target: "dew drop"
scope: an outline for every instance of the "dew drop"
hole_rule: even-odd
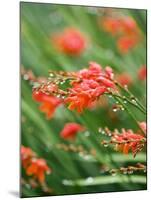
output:
[[[52,77],[55,75],[52,73],[50,73],[49,76]]]
[[[131,102],[135,104],[136,104],[136,100],[134,99],[132,99]]]
[[[106,143],[102,145],[104,145],[104,147],[108,147],[108,144]]]
[[[113,112],[117,112],[117,108],[113,108]]]
[[[125,109],[126,108],[122,107],[121,110],[124,111]]]
[[[29,78],[28,74],[24,74],[23,78],[25,79],[23,80],[28,80]]]
[[[123,101],[125,105],[127,102],[125,99],[124,101]]]
[[[87,183],[92,183],[94,179],[92,177],[88,177],[86,180]]]
[[[87,137],[91,136],[89,135],[91,134],[87,131],[83,134]]]
[[[65,81],[63,81],[59,83],[61,84],[61,85],[65,83]]]
[[[102,128],[98,128],[98,132],[101,133],[102,132]]]

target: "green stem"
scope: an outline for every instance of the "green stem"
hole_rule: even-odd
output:
[[[116,97],[114,96],[115,99],[120,102],[120,104],[124,107],[127,112],[135,122],[138,127],[143,133],[145,136],[145,133],[141,127],[140,126],[137,120],[133,114],[131,112],[125,105],[124,103],[123,105],[123,103],[119,97]]]
[[[136,97],[135,99],[135,96],[131,93],[133,92],[130,92],[127,88],[126,90],[123,86],[122,88],[122,85],[117,82],[116,81],[116,85],[122,90],[128,94],[129,96],[134,97],[134,98],[136,102],[144,111],[146,114],[146,109]]]

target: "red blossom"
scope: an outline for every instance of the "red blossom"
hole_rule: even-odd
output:
[[[32,157],[35,156],[35,153],[28,147],[21,146],[21,160],[24,168],[26,168],[30,162]]]
[[[120,29],[121,29],[120,24],[120,20],[112,17],[104,17],[101,21],[102,23],[101,24],[102,26],[105,31],[110,33],[110,34],[114,35],[118,33],[119,33]]]
[[[40,158],[41,159],[35,158],[33,158],[30,163],[26,169],[26,171],[27,175],[31,176],[31,175],[35,178],[41,183],[43,183],[45,179],[45,173],[50,173],[51,171],[51,170],[48,166],[45,160]]]
[[[58,34],[56,34],[53,38],[53,42],[56,47],[61,51],[66,54],[73,55],[78,55],[82,53],[86,47],[86,39],[84,35],[80,31],[75,28],[66,28],[62,33]]]
[[[125,53],[126,53],[131,49],[137,45],[138,41],[137,37],[122,36],[118,39],[117,44],[117,46],[120,52],[124,54]]]
[[[129,76],[131,75],[125,72],[124,73],[118,74],[116,78],[117,81],[123,86],[127,85],[131,85],[133,81],[131,76]]]
[[[60,99],[54,96],[45,94],[43,92],[37,91],[33,91],[33,92],[32,96],[34,100],[41,103],[40,108],[39,106],[40,111],[44,112],[46,114],[46,118],[48,119],[52,118],[57,107],[60,105],[61,101]]]
[[[51,170],[48,166],[45,160],[41,158],[37,158],[36,155],[29,147],[21,146],[21,159],[23,167],[25,170],[27,175],[32,176],[36,179],[41,183],[44,182],[45,178],[45,173],[50,173],[51,171]]]
[[[116,143],[116,150],[121,151],[125,154],[129,154],[127,153],[131,150],[134,156],[135,156],[137,152],[141,150],[143,144],[142,141],[144,141],[145,138],[142,135],[133,133],[133,131],[131,130],[127,130],[123,129],[121,134],[113,133],[112,140],[112,141]]]
[[[138,71],[138,78],[141,80],[145,80],[147,76],[147,70],[146,65],[144,65],[140,67]]]
[[[75,123],[66,123],[63,129],[60,134],[60,136],[64,139],[75,139],[75,137],[79,132],[84,130],[84,127],[79,124]]]
[[[97,100],[101,95],[108,91],[109,88],[114,88],[114,84],[112,80],[113,78],[113,73],[111,68],[110,67],[106,67],[104,71],[101,66],[98,64],[94,62],[90,62],[89,67],[88,69],[84,69],[80,70],[77,74],[77,77],[82,81],[76,82],[72,81],[72,88],[69,89],[69,94],[66,98],[64,102],[69,103],[69,109],[72,110],[76,110],[80,113],[82,112],[84,108],[87,108],[91,106],[93,102]]]

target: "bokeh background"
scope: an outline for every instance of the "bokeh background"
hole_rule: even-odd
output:
[[[124,9],[119,9],[79,6],[30,3],[25,3],[21,2],[20,6],[21,38],[21,50],[20,54],[21,58],[21,68],[32,71],[36,76],[48,76],[48,70],[55,70],[76,71],[88,66],[89,61],[95,61],[99,63],[104,67],[110,65],[116,74],[127,73],[131,79],[131,83],[129,88],[142,103],[146,106],[146,81],[138,79],[138,71],[141,66],[146,65],[146,10]],[[104,171],[105,166],[110,169],[130,165],[135,165],[137,162],[146,163],[146,152],[141,152],[134,159],[131,154],[127,155],[114,151],[112,147],[105,148],[100,142],[105,136],[98,132],[99,127],[108,127],[112,130],[115,128],[119,129],[124,128],[137,130],[136,124],[131,119],[125,111],[113,112],[112,106],[115,102],[112,98],[108,99],[102,99],[102,103],[96,108],[87,110],[80,115],[67,109],[65,106],[58,107],[53,118],[48,121],[44,114],[38,108],[38,103],[32,99],[32,86],[23,75],[21,78],[21,144],[31,148],[40,157],[44,158],[52,169],[52,173],[46,176],[46,182],[48,187],[53,190],[50,192],[44,191],[40,186],[36,187],[32,187],[27,176],[23,170],[21,174],[22,183],[21,186],[21,196],[25,197],[51,195],[79,194],[84,193],[107,192],[115,191],[142,190],[146,189],[146,174],[142,173],[137,173],[129,175],[120,174],[113,177],[108,171]],[[133,18],[136,22],[139,28],[141,35],[141,40],[136,47],[123,54],[118,50],[115,36],[105,31],[100,23],[104,16],[112,12],[120,16],[128,16]],[[73,27],[82,32],[87,39],[87,46],[83,53],[77,56],[66,54],[56,49],[50,37],[56,33],[61,33],[66,27]],[[88,128],[82,133],[77,135],[76,140],[72,142],[64,140],[60,137],[60,132],[67,122],[77,122]],[[89,154],[84,155],[80,152],[73,152],[63,149],[56,148],[58,144],[64,144],[68,145],[73,144],[77,146],[81,145]],[[130,107],[131,111],[136,115],[138,121],[145,121],[144,115],[134,108]],[[93,157],[94,151],[96,155]]]

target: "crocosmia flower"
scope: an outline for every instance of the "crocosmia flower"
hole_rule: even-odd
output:
[[[78,72],[77,73],[77,78],[81,81],[77,82],[77,81],[71,83],[72,87],[70,88],[69,89],[69,94],[66,98],[64,102],[69,104],[69,107],[67,107],[71,110],[77,110],[80,114],[83,110],[84,109],[90,107],[92,104],[94,102],[102,95],[106,92],[107,92],[109,88],[114,88],[113,77],[113,73],[111,68],[107,66],[104,71],[102,68],[99,64],[94,62],[90,62],[89,67],[88,69],[83,69]]]
[[[138,71],[138,78],[141,80],[145,80],[147,76],[147,69],[145,65],[144,65],[140,67]]]
[[[66,54],[73,55],[79,55],[85,50],[87,41],[86,40],[85,36],[80,31],[75,28],[66,28],[59,34],[55,34],[57,35],[53,36],[53,40],[54,46],[64,53]]]
[[[141,150],[144,144],[144,140],[145,140],[144,136],[141,136],[143,135],[133,133],[133,131],[131,130],[127,130],[123,129],[121,134],[113,134],[112,141],[115,142],[116,142],[116,150],[121,151],[125,154],[129,154],[127,153],[131,150],[134,156],[135,156],[137,152]]]
[[[136,46],[138,42],[136,37],[122,36],[118,39],[117,44],[117,46],[120,52],[124,54],[124,53],[128,53],[129,50]]]
[[[131,75],[125,72],[120,74],[119,73],[116,77],[116,80],[123,86],[128,85],[128,86],[132,84],[133,81],[131,76],[129,76]]]
[[[32,176],[36,179],[41,183],[43,183],[45,179],[45,173],[49,174],[51,171],[51,170],[48,166],[45,160],[40,158],[41,159],[35,158],[34,157],[31,161],[31,162],[27,168],[26,167],[26,171],[27,175]]]
[[[80,132],[84,130],[84,127],[79,124],[75,123],[66,123],[63,129],[60,134],[60,136],[64,139],[75,139],[76,135]]]
[[[35,154],[32,150],[33,149],[28,148],[30,147],[21,146],[21,157],[22,163],[24,168],[26,168],[30,162],[32,157],[36,155]]]
[[[103,17],[103,19],[101,21],[101,25],[104,30],[105,31],[113,35],[114,35],[118,34],[121,28],[120,25],[120,20],[112,17]]]
[[[54,96],[45,94],[42,92],[37,91],[33,91],[33,92],[32,96],[35,101],[41,103],[40,108],[39,106],[40,111],[44,112],[46,114],[46,118],[49,119],[51,119],[52,118],[57,107],[60,105],[61,101],[61,100]]]

